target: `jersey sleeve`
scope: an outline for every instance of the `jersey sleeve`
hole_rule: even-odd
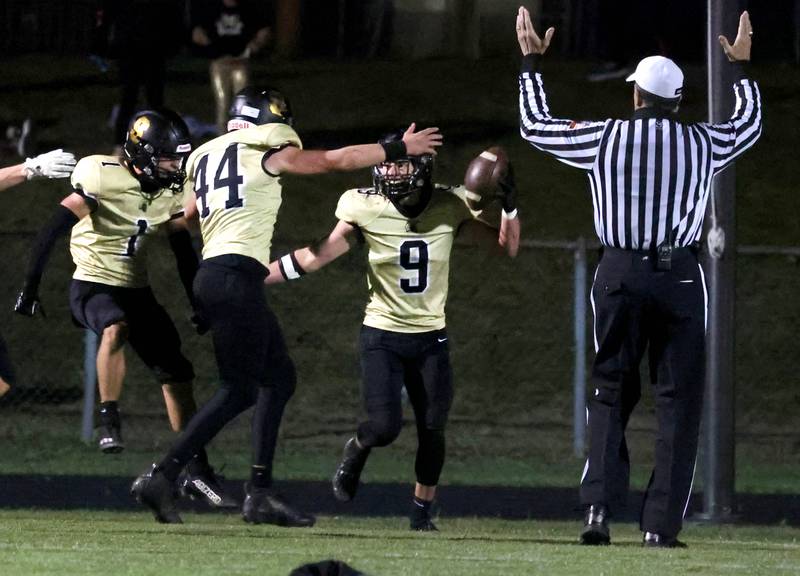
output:
[[[456,228],[465,221],[472,219],[478,219],[481,215],[483,211],[477,211],[470,209],[467,200],[465,186],[459,185],[449,189],[449,191],[454,198],[453,205],[451,212],[453,220],[452,224]]]
[[[302,149],[302,143],[299,137],[292,127],[285,124],[275,123],[255,127],[259,140],[258,144],[267,149],[274,148],[280,148],[288,145],[292,145]]]
[[[89,156],[81,159],[77,164],[71,176],[71,184],[75,192],[84,197],[90,203],[96,204],[100,202],[102,194],[101,175],[100,176],[101,165],[99,161],[94,157]]]
[[[361,228],[365,228],[379,216],[388,204],[384,197],[376,193],[370,188],[360,188],[346,191],[340,198],[336,210],[335,214],[338,219]]]

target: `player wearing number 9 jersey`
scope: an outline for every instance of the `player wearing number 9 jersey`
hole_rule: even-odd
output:
[[[155,298],[148,282],[146,252],[151,237],[163,228],[167,229],[182,280],[192,303],[191,284],[197,268],[197,257],[192,246],[183,212],[184,163],[191,149],[188,130],[180,116],[168,110],[139,112],[132,120],[124,147],[124,157],[97,155],[81,158],[72,175],[73,192],[62,201],[49,225],[44,228],[37,239],[24,287],[14,308],[21,314],[32,316],[39,307],[38,289],[47,258],[57,237],[71,230],[70,250],[76,267],[70,289],[71,311],[76,324],[92,330],[100,336],[97,363],[100,404],[98,444],[103,453],[115,453],[124,449],[118,405],[125,374],[124,344],[129,343],[161,383],[171,425],[174,431],[182,430],[196,410],[192,391],[193,367],[181,352],[181,341],[171,319]],[[204,451],[198,451],[187,469],[184,489],[216,506],[236,505],[223,491],[208,463]]]
[[[237,94],[231,105],[228,133],[208,142],[193,152],[188,161],[186,216],[198,215],[204,244],[202,262],[193,286],[198,307],[210,324],[220,378],[220,388],[194,418],[164,458],[136,480],[133,489],[141,501],[153,510],[157,519],[172,522],[180,521],[171,496],[173,483],[185,461],[208,443],[232,419],[255,403],[252,427],[253,459],[243,510],[243,520],[252,523],[271,523],[286,526],[311,526],[315,519],[279,498],[272,490],[272,464],[283,410],[295,390],[295,369],[276,318],[266,301],[263,282],[267,272],[272,235],[282,197],[280,174],[310,174],[364,168],[407,151],[431,154],[442,139],[435,127],[416,132],[413,124],[392,148],[370,143],[327,151],[305,150],[292,126],[292,113],[287,98],[277,90],[246,88]]]
[[[503,248],[512,257],[518,250],[519,222],[515,212],[502,218],[499,235],[467,207],[464,188],[432,185],[433,157],[409,155],[374,166],[372,188],[350,190],[341,195],[336,212],[339,222],[329,236],[318,244],[292,252],[270,264],[267,284],[278,283],[317,270],[347,252],[358,240],[367,243],[369,299],[360,338],[363,401],[368,418],[359,425],[356,435],[346,442],[343,458],[333,478],[334,495],[345,502],[353,498],[371,448],[389,445],[398,437],[402,424],[401,391],[405,386],[415,414],[418,437],[415,486],[410,527],[421,531],[437,530],[429,515],[445,456],[445,427],[453,393],[445,315],[451,247],[456,236]],[[380,142],[387,144],[398,140],[399,134],[390,134]]]

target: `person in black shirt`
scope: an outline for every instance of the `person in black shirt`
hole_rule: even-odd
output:
[[[249,84],[249,57],[259,52],[271,39],[272,34],[265,10],[246,0],[212,0],[200,4],[193,15],[192,40],[198,52],[211,59],[209,68],[212,90],[215,102],[217,130],[220,134],[225,133],[229,107],[232,96]]]

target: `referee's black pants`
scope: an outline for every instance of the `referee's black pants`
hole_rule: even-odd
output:
[[[596,356],[592,370],[588,417],[590,449],[581,485],[581,500],[584,505],[605,504],[612,515],[626,504],[630,467],[625,435],[627,422],[640,396],[639,364],[648,346],[651,379],[655,396],[657,431],[655,446],[655,465],[646,491],[640,522],[641,530],[673,537],[680,531],[690,495],[695,467],[704,386],[706,298],[705,282],[695,254],[688,249],[675,249],[670,270],[657,270],[655,254],[606,248],[597,270],[592,291]]]

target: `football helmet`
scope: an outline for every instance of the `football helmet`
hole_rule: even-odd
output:
[[[185,166],[187,158],[191,150],[190,134],[186,124],[178,114],[167,109],[141,111],[134,115],[130,123],[123,149],[124,156],[128,163],[134,176],[144,185],[143,190],[149,194],[165,188],[175,192],[180,191],[186,178]],[[178,160],[177,168],[159,166],[159,160]]]
[[[234,96],[229,111],[228,131],[243,128],[273,123],[281,123],[293,126],[293,117],[289,100],[280,91],[270,88],[259,88],[250,86],[243,89]]]
[[[402,203],[412,200],[414,195],[420,198],[428,196],[432,190],[433,156],[428,154],[417,156],[406,156],[391,162],[383,162],[373,167],[373,182],[375,191],[385,196],[394,203]],[[404,134],[398,131],[387,134],[379,140],[379,144],[387,144],[401,140]]]

